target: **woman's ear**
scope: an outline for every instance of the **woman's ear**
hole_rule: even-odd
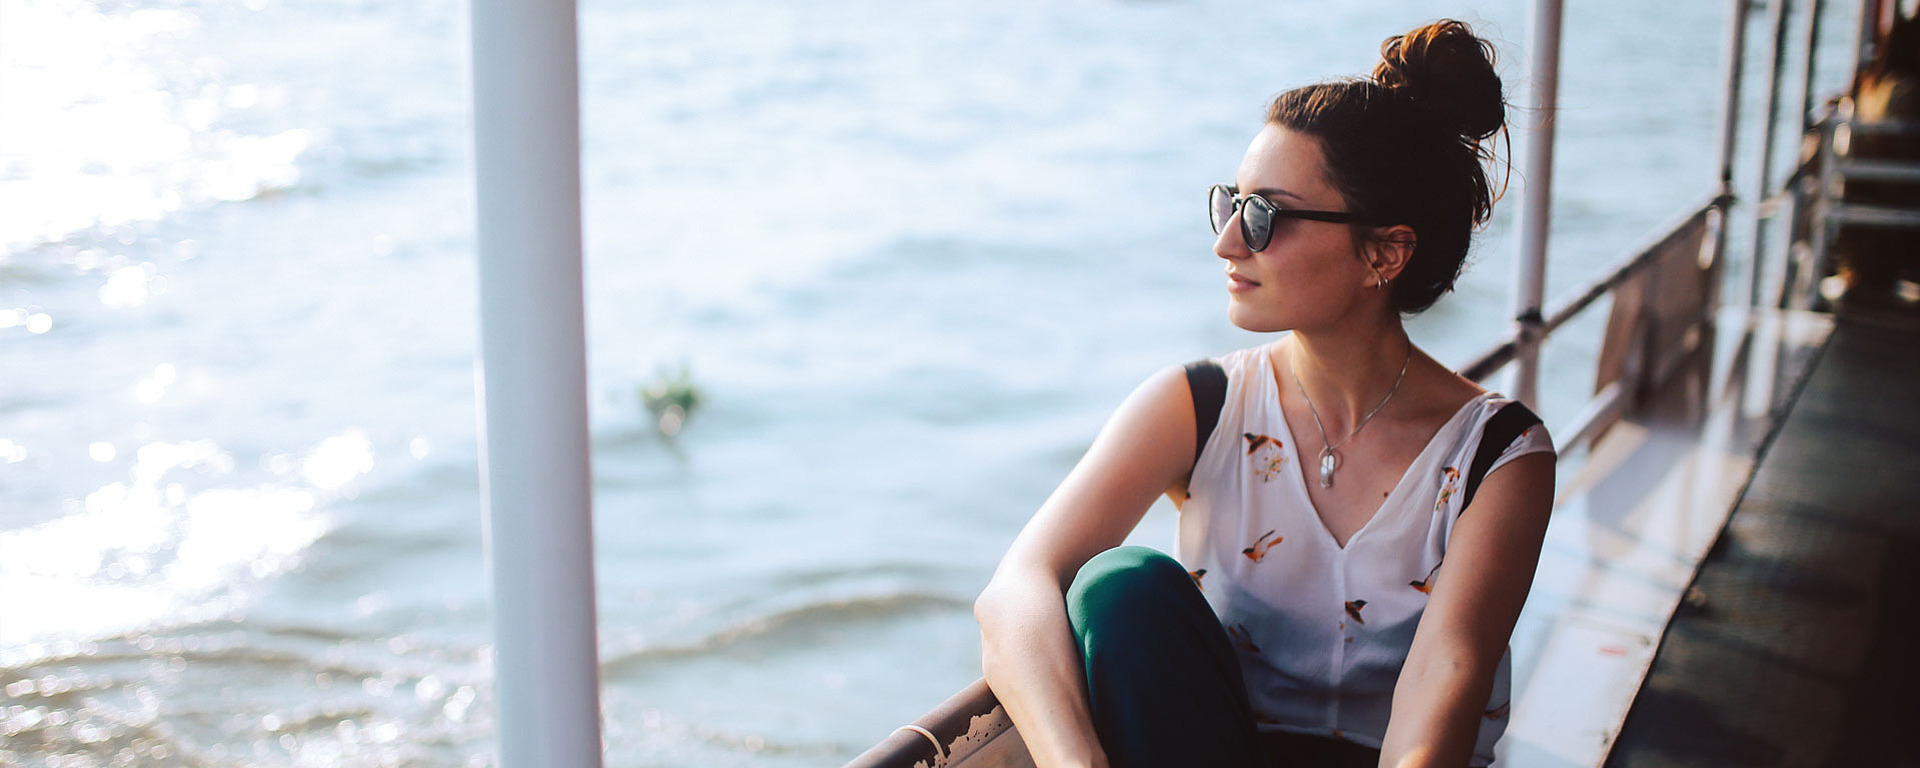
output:
[[[1376,228],[1366,250],[1366,256],[1369,267],[1381,277],[1389,281],[1397,277],[1406,267],[1417,245],[1417,235],[1411,227],[1404,225],[1394,225],[1389,227]]]

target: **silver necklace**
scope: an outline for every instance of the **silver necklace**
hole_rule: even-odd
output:
[[[1347,436],[1337,443],[1331,443],[1328,438],[1311,400],[1307,395],[1297,373],[1297,369],[1293,370],[1296,388],[1307,404],[1324,446],[1319,456],[1320,473],[1319,482],[1321,488],[1332,488],[1334,480],[1334,472],[1340,461],[1336,449],[1353,438],[1387,403],[1396,392],[1410,363],[1412,347],[1409,340],[1407,355],[1400,373],[1386,395],[1374,408],[1365,414],[1358,424]],[[1291,352],[1289,358],[1289,368],[1293,369]]]

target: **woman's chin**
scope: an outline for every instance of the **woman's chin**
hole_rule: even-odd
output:
[[[1228,313],[1230,322],[1237,327],[1251,332],[1264,333],[1276,332],[1288,330],[1290,326],[1269,312],[1264,312],[1235,300],[1230,299]]]

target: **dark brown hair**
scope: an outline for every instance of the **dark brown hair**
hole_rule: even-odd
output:
[[[1496,197],[1482,163],[1493,161],[1492,139],[1505,128],[1505,104],[1491,46],[1460,21],[1442,20],[1387,39],[1371,78],[1333,81],[1293,89],[1277,97],[1268,109],[1267,122],[1318,138],[1322,146],[1326,173],[1351,210],[1375,225],[1404,224],[1415,231],[1416,247],[1403,271],[1392,282],[1393,307],[1404,314],[1422,311],[1451,289],[1462,269],[1473,230],[1486,222]]]

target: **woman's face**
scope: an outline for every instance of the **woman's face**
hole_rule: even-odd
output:
[[[1214,252],[1224,260],[1230,291],[1229,318],[1235,325],[1247,330],[1263,332],[1320,327],[1337,321],[1356,309],[1377,278],[1359,256],[1356,241],[1347,224],[1275,217],[1270,242],[1259,252],[1250,251],[1240,228],[1241,213],[1235,214],[1215,241]],[[1344,200],[1325,178],[1319,139],[1269,123],[1254,139],[1237,171],[1235,183],[1241,195],[1261,195],[1277,208],[1347,211]]]

